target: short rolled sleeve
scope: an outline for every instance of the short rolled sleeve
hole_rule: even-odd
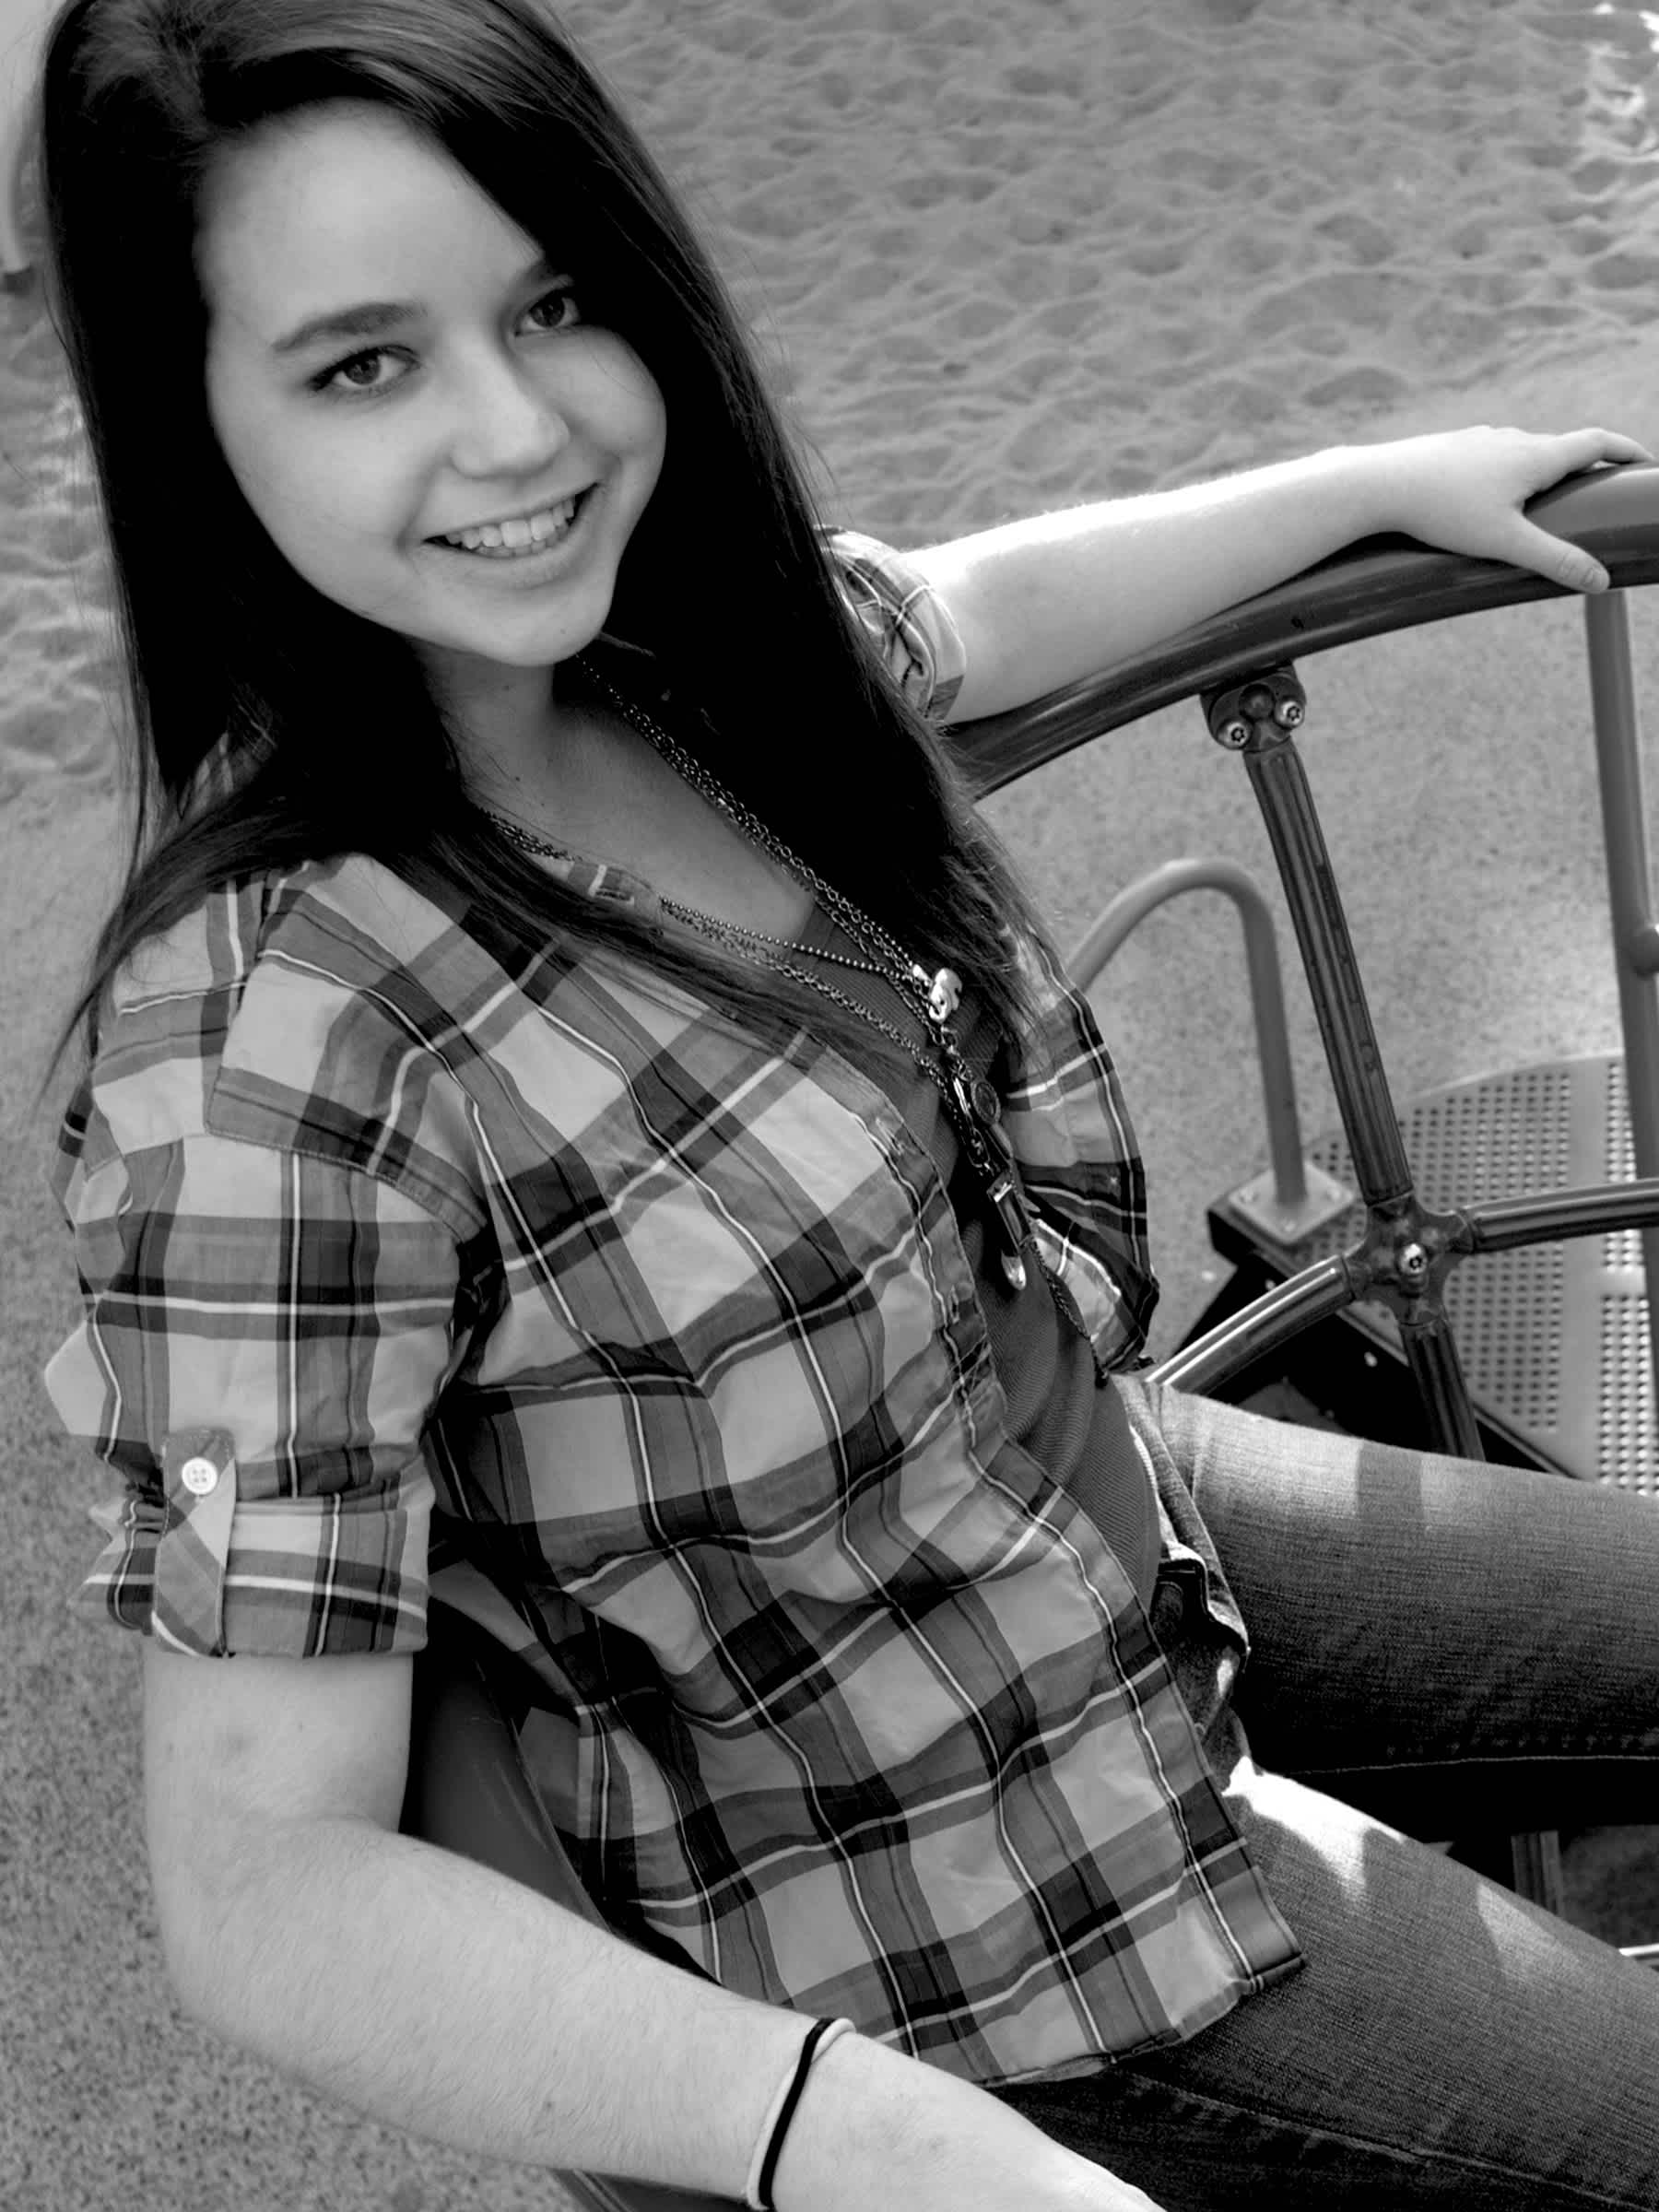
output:
[[[835,562],[844,597],[871,637],[894,680],[911,705],[931,722],[946,723],[966,676],[966,653],[961,636],[947,606],[922,573],[893,548],[863,534],[843,530],[828,534],[828,548]]]
[[[425,1645],[429,1536],[435,1486],[423,1455],[423,1432],[456,1356],[460,1252],[455,1234],[390,1182],[334,1161],[201,1132],[105,1157],[76,1180],[68,1208],[85,1306],[84,1321],[49,1361],[43,1380],[66,1429],[123,1477],[123,1488],[89,1510],[109,1539],[74,1597],[78,1609],[196,1655],[400,1653]]]

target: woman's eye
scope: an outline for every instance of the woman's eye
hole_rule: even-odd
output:
[[[347,379],[352,371],[372,367],[391,357],[395,348],[373,347],[347,358],[311,380],[312,390],[334,394],[345,390],[361,394],[371,394],[392,388],[386,381],[340,382],[336,380]],[[549,308],[554,312],[550,330],[560,331],[576,325],[581,319],[573,289],[567,284],[539,297],[527,312],[534,316]]]
[[[336,369],[324,372],[320,388],[332,388],[334,378],[346,378],[348,372],[365,365],[372,365],[383,358],[383,348],[355,356],[338,365]],[[374,384],[353,384],[350,389],[370,390],[377,388]]]
[[[581,320],[573,290],[567,284],[545,295],[535,302],[531,312],[535,312],[550,304],[559,310],[558,328],[567,328]]]

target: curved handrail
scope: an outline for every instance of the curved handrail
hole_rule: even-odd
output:
[[[1335,1253],[1311,1264],[1280,1284],[1270,1287],[1239,1311],[1146,1371],[1151,1382],[1204,1395],[1292,1340],[1307,1327],[1338,1314],[1354,1302],[1361,1285],[1347,1254]]]
[[[1268,1288],[1231,1315],[1147,1371],[1152,1382],[1202,1394],[1230,1382],[1242,1371],[1288,1345],[1300,1331],[1344,1310],[1369,1290],[1364,1269],[1351,1252],[1327,1255]],[[1492,1254],[1524,1246],[1641,1229],[1659,1219],[1659,1179],[1649,1179],[1487,1201],[1456,1208],[1449,1218],[1455,1230],[1444,1239],[1448,1265],[1473,1253]]]
[[[1294,664],[1308,653],[1489,607],[1569,594],[1571,588],[1503,562],[1473,560],[1394,539],[1367,541],[1112,671],[1029,705],[1019,715],[958,732],[958,752],[981,793],[1130,719],[1197,694],[1213,736],[1242,753],[1288,896],[1371,1226],[1353,1250],[1282,1283],[1153,1370],[1156,1380],[1211,1390],[1312,1321],[1379,1289],[1399,1317],[1403,1349],[1425,1416],[1430,1448],[1483,1458],[1477,1419],[1441,1293],[1443,1272],[1471,1245],[1534,1242],[1545,1219],[1582,1235],[1612,1193],[1554,1194],[1490,1214],[1434,1218],[1417,1196],[1318,818],[1292,738],[1307,705]],[[1528,504],[1527,516],[1604,559],[1613,589],[1585,599],[1585,621],[1634,1150],[1643,1189],[1624,1194],[1640,1221],[1648,1285],[1659,1284],[1659,1027],[1651,986],[1659,925],[1652,919],[1625,593],[1659,579],[1659,464],[1584,472]],[[1559,1909],[1560,1874],[1558,1839],[1541,1832],[1511,1838],[1515,1888],[1536,1902]],[[1659,1328],[1651,1340],[1659,1389]]]
[[[1407,628],[1510,605],[1583,594],[1509,564],[1432,550],[1407,537],[1393,534],[1370,538],[1110,669],[1003,713],[951,725],[947,743],[976,796],[983,796],[1080,745],[1165,707],[1245,677],[1266,662],[1292,659]],[[1574,475],[1525,505],[1526,518],[1589,551],[1607,569],[1615,590],[1659,582],[1659,465],[1642,463],[1603,467]]]
[[[1271,665],[1394,631],[1500,606],[1583,594],[1511,564],[1450,554],[1394,534],[1360,542],[1124,663],[1003,713],[953,726],[950,747],[977,796],[982,796],[1100,735],[1191,697],[1213,697]],[[1580,471],[1526,504],[1526,518],[1591,552],[1608,570],[1613,594],[1659,581],[1659,464],[1636,464]],[[1336,1291],[1320,1268],[1312,1268],[1249,1305],[1229,1326],[1160,1363],[1154,1374],[1203,1372],[1207,1385],[1224,1379],[1246,1355],[1296,1333]],[[1588,603],[1592,618],[1619,615],[1624,602],[1610,595],[1606,604]]]
[[[1263,1091],[1275,1201],[1282,1216],[1294,1218],[1308,1198],[1282,985],[1271,909],[1255,881],[1241,865],[1226,859],[1188,858],[1165,862],[1117,893],[1063,963],[1077,990],[1087,994],[1099,973],[1138,924],[1162,903],[1197,889],[1216,890],[1231,900],[1241,923]]]

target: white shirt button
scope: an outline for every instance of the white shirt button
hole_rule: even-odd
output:
[[[208,1495],[216,1487],[219,1478],[219,1471],[212,1460],[198,1455],[186,1461],[181,1469],[181,1478],[185,1488],[198,1497]]]

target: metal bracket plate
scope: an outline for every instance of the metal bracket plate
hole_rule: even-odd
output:
[[[1356,1191],[1305,1158],[1304,1162],[1305,1195],[1300,1204],[1287,1206],[1279,1202],[1274,1172],[1266,1170],[1227,1194],[1223,1202],[1244,1225],[1261,1237],[1289,1253],[1342,1218],[1359,1202]]]

